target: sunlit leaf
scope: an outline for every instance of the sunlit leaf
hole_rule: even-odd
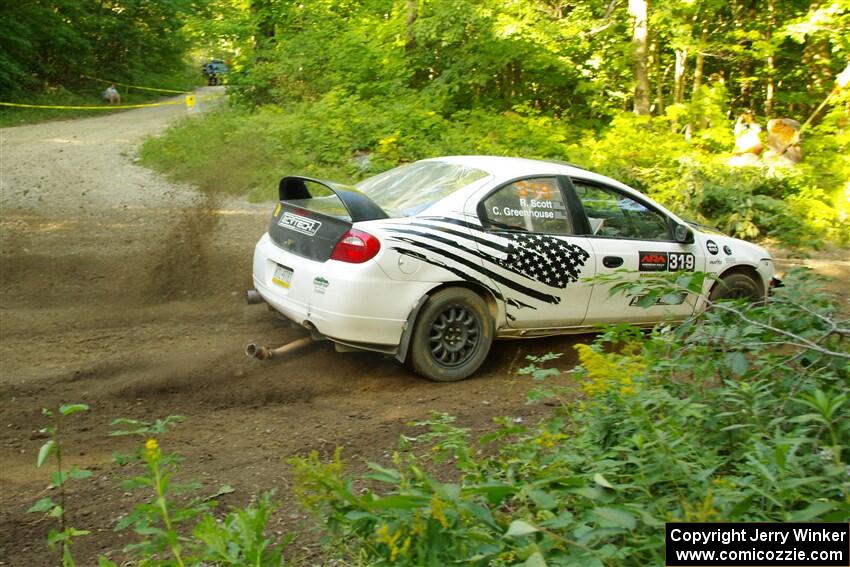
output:
[[[41,446],[38,455],[36,464],[37,468],[41,468],[45,461],[48,457],[56,448],[56,444],[54,440],[49,440]]]
[[[505,534],[506,537],[519,537],[533,533],[538,532],[540,529],[522,520],[513,520]]]

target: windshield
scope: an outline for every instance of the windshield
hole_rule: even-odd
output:
[[[356,188],[368,196],[391,217],[412,216],[454,192],[489,175],[485,171],[456,164],[434,161],[428,161],[404,165],[365,180],[359,183]]]

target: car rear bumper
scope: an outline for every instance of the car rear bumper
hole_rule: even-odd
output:
[[[335,261],[318,262],[289,253],[276,246],[266,233],[260,240],[255,249],[253,264],[253,280],[255,288],[272,307],[296,323],[314,328],[322,335],[348,344],[386,346],[394,347],[399,344],[406,320],[417,300],[436,284],[429,282],[396,281],[389,279],[374,260],[358,265]],[[277,265],[293,270],[288,288],[273,281]]]

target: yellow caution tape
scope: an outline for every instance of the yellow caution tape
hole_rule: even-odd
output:
[[[132,108],[153,107],[167,105],[183,104],[183,100],[167,101],[156,103],[152,103],[129,105],[113,105],[91,106],[74,106],[52,105],[39,105],[16,103],[0,102],[0,106],[4,106],[30,108],[50,108],[63,109],[86,110],[100,110],[121,109]]]
[[[0,102],[0,106],[18,107],[25,108],[47,108],[62,109],[85,110],[99,110],[122,109],[153,107],[168,105],[184,104],[188,107],[194,107],[196,101],[218,98],[225,95],[218,93],[216,94],[204,95],[198,96],[190,94],[178,100],[171,100],[154,103],[147,103],[128,105],[110,105],[88,106],[48,105],[44,105],[4,102]]]
[[[125,87],[143,90],[163,92],[182,94],[187,93],[192,91],[178,90],[157,88],[132,85],[122,83],[114,81],[105,80],[85,75],[81,75],[81,77],[100,82],[108,84],[123,86]]]

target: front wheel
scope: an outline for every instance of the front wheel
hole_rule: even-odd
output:
[[[745,299],[751,303],[756,303],[764,300],[764,293],[762,285],[749,275],[742,273],[734,273],[723,276],[714,286],[709,295],[709,300],[713,302],[725,299]]]
[[[415,372],[431,380],[445,382],[461,380],[470,376],[481,366],[490,350],[494,334],[494,323],[486,302],[477,294],[466,288],[448,288],[436,293],[428,299],[417,319],[411,342],[410,353],[410,364]]]

